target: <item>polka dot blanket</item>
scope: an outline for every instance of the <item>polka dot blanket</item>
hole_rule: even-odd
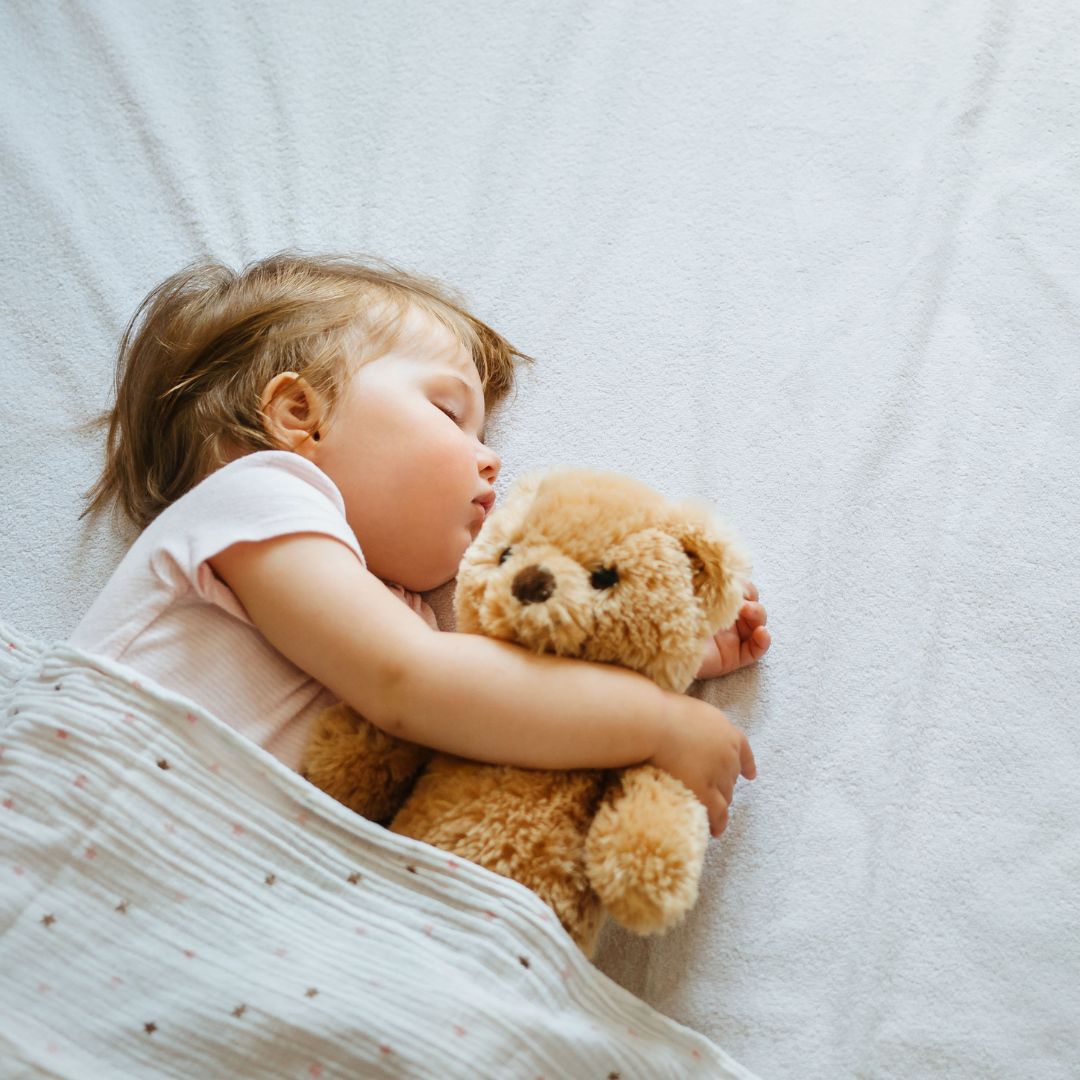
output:
[[[515,883],[367,822],[333,801],[205,710],[114,663],[65,645],[37,642],[0,623],[0,1058],[15,1074],[72,1077],[426,1077],[575,1078],[750,1077],[749,1073],[705,1038],[654,1011],[588,964],[538,897]]]

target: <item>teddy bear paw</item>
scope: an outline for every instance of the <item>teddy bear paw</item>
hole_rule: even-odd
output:
[[[680,922],[695,903],[709,834],[706,810],[683,784],[649,765],[624,776],[618,795],[601,803],[586,840],[586,871],[592,887],[610,915],[627,930],[645,935],[662,933]]]

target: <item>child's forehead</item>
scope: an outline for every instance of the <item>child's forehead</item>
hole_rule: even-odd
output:
[[[471,350],[451,329],[433,315],[414,305],[410,305],[402,320],[393,351],[406,354],[433,367],[462,375],[468,379],[477,377],[477,371]]]

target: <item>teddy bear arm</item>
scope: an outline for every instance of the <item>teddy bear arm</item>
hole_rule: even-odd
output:
[[[323,711],[317,718],[301,764],[301,775],[354,811],[371,820],[382,823],[389,821],[408,795],[416,775],[433,753],[428,749],[386,734],[344,703],[340,703]]]
[[[610,915],[629,931],[644,935],[660,933],[679,923],[695,903],[709,834],[707,811],[686,786],[668,774],[650,765],[621,770],[605,792],[586,837],[586,869],[591,885]]]

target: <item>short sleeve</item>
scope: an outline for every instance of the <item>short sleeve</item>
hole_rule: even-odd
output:
[[[152,562],[156,573],[172,579],[174,586],[189,586],[200,599],[218,606],[247,623],[251,621],[230,588],[214,573],[207,560],[238,542],[256,542],[290,534],[317,533],[333,537],[350,549],[364,566],[364,557],[356,537],[346,519],[343,498],[331,479],[309,460],[285,451],[263,451],[249,454],[217,470],[169,508],[155,523],[161,530]]]

